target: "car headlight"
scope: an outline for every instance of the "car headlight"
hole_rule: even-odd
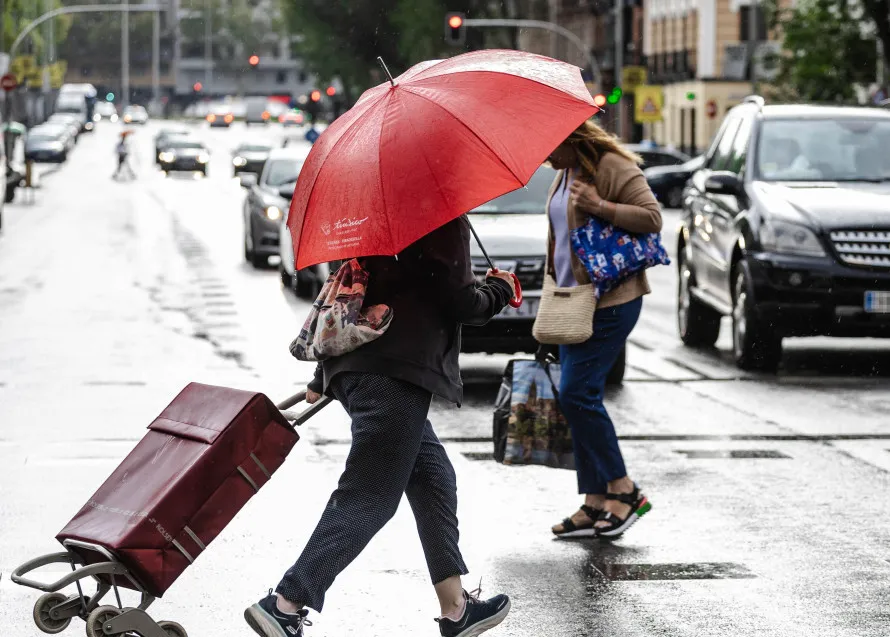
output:
[[[174,161],[175,156],[172,152],[164,151],[159,154],[159,160],[162,162],[169,163]]]
[[[95,122],[99,122],[101,119],[101,115],[97,113],[96,112],[93,116],[93,121]]]
[[[197,156],[197,159],[198,163],[204,164],[208,163],[210,158],[209,154],[205,153],[202,153]]]
[[[245,158],[238,156],[237,156],[233,158],[233,165],[237,167],[241,167],[246,165],[247,162]]]
[[[817,235],[811,230],[801,225],[779,221],[771,221],[762,225],[760,232],[760,241],[764,250],[784,254],[791,254],[807,256],[825,256],[825,251]]]
[[[272,205],[265,208],[265,214],[269,220],[279,220],[282,216],[282,212],[280,208],[276,206]]]
[[[113,122],[113,123],[118,121],[118,115],[114,114],[112,114],[110,118],[110,121]]]
[[[51,146],[53,150],[58,151],[62,151],[64,148],[64,144],[60,142],[53,142]]]

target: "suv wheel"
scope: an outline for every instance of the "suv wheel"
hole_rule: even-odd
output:
[[[756,316],[754,300],[749,293],[748,276],[745,268],[740,266],[736,268],[734,290],[734,302],[732,318],[733,332],[733,353],[737,366],[744,370],[754,370],[774,372],[778,369],[782,354],[782,337],[776,334]]]
[[[278,268],[282,284],[285,288],[293,290],[294,286],[294,279],[285,269],[283,264],[279,262]]]
[[[714,345],[719,337],[721,316],[719,312],[707,306],[693,296],[691,292],[694,282],[694,278],[682,248],[678,255],[679,267],[679,275],[677,305],[677,318],[679,335],[683,343],[688,346],[710,347]]]

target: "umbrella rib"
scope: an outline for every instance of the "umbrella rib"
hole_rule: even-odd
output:
[[[378,169],[380,192],[384,213],[384,217],[387,227],[387,234],[389,235],[391,246],[394,248],[396,244],[389,218],[387,213],[385,189],[382,176],[382,144],[383,132],[387,115],[392,103],[392,99],[393,91],[388,91],[385,106],[384,104],[378,140]]]
[[[475,137],[479,140],[482,145],[487,148],[500,164],[509,171],[511,175],[515,178],[521,188],[525,183],[503,160],[488,144],[479,134],[468,125],[457,115],[437,102],[419,93],[412,90],[410,86],[402,86],[403,89],[420,98],[425,100],[443,110],[450,115]]]

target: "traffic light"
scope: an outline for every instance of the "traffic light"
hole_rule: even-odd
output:
[[[321,99],[321,92],[318,90],[313,90],[310,94],[310,100],[313,102],[319,102]]]
[[[106,96],[106,101],[111,102],[113,102],[115,98],[115,94],[112,92],[108,92]]]
[[[203,90],[203,86],[201,82],[195,82],[193,85],[193,89],[195,92],[199,92]]]
[[[607,102],[607,97],[603,94],[598,94],[593,97],[594,104],[601,109]]]
[[[260,61],[259,55],[254,54],[249,57],[248,61],[251,67],[256,68]]]
[[[336,88],[333,86],[328,86],[325,92],[329,97],[333,97],[336,93]]]
[[[620,100],[623,94],[623,90],[619,87],[615,87],[611,92],[607,98],[607,102],[611,105],[617,104]]]
[[[448,44],[452,46],[463,46],[466,40],[466,23],[465,25],[466,16],[462,13],[452,12],[445,15],[445,39]]]

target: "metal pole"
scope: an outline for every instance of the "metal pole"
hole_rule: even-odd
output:
[[[211,78],[212,54],[212,41],[211,43],[212,32],[210,4],[210,0],[205,0],[204,4],[205,6],[205,71],[204,90],[205,94],[210,94]]]
[[[559,0],[550,0],[548,8],[548,21],[554,24],[558,24]],[[550,31],[550,57],[555,58],[559,57],[557,33]]]
[[[122,86],[121,90],[122,96],[122,107],[126,108],[129,104],[130,91],[129,68],[129,0],[126,0],[124,4],[126,8],[122,13],[121,28],[121,66]]]
[[[615,52],[614,75],[614,86],[620,86],[622,81],[622,73],[624,62],[624,0],[616,0],[615,27]],[[622,138],[623,128],[623,100],[616,108],[615,130],[617,137]]]
[[[465,19],[464,24],[469,27],[473,26],[484,27],[511,27],[544,29],[563,37],[571,42],[582,54],[589,64],[595,82],[602,88],[602,76],[596,59],[578,36],[562,26],[545,21],[518,19]]]
[[[756,65],[756,54],[758,33],[757,32],[758,0],[750,0],[749,11],[749,45],[750,53],[749,60],[752,90],[752,94],[757,94],[759,90]]]
[[[153,12],[153,29],[152,52],[152,101],[153,109],[156,109],[154,114],[159,112],[160,96],[160,12]]]

